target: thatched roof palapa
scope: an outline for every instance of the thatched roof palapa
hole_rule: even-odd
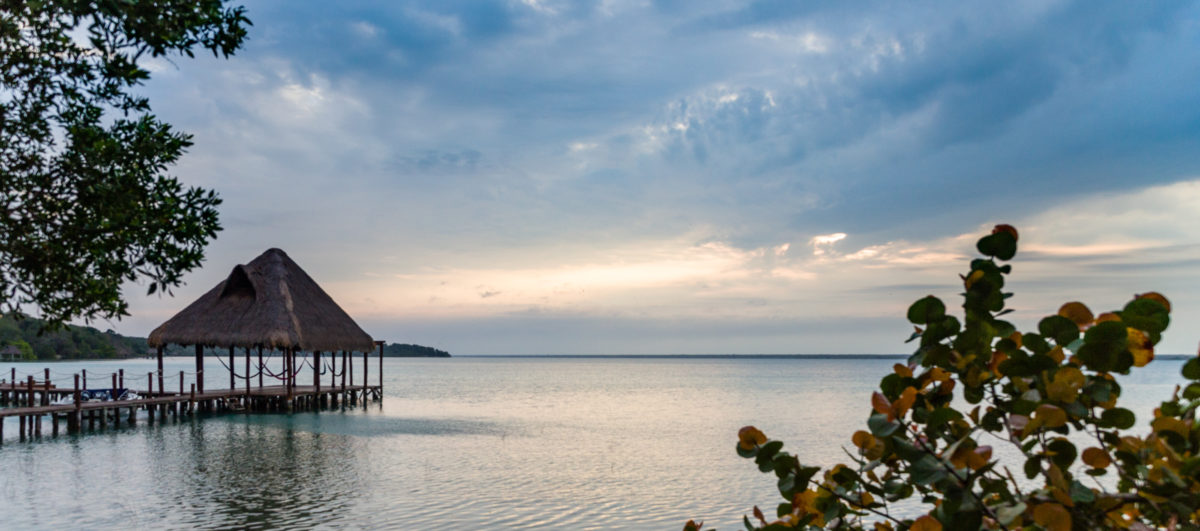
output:
[[[172,344],[229,347],[261,347],[282,350],[291,348],[302,351],[349,351],[368,352],[374,350],[374,342],[317,283],[280,249],[271,248],[248,264],[236,266],[225,280],[157,328],[149,335],[148,342],[152,348]]]

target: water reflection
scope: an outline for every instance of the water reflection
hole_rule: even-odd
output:
[[[158,529],[355,527],[360,528],[677,529],[689,518],[703,518],[712,528],[736,528],[753,505],[768,506],[778,501],[773,480],[733,454],[736,429],[753,422],[809,463],[828,464],[845,460],[839,449],[866,418],[869,392],[890,369],[891,360],[498,360],[482,359],[410,360],[388,359],[383,406],[291,415],[245,414],[201,418],[21,444],[10,441],[0,448],[0,505],[4,529],[133,527]],[[1178,382],[1179,362],[1157,362],[1126,384],[1127,406],[1143,416]]]

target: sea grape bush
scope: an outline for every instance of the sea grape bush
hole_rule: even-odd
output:
[[[756,506],[745,527],[764,530],[829,528],[889,530],[992,529],[1200,529],[1200,429],[1194,418],[1200,399],[1200,359],[1190,359],[1181,370],[1189,383],[1156,408],[1147,433],[1134,434],[1135,414],[1117,405],[1122,391],[1114,376],[1148,364],[1169,321],[1170,302],[1157,292],[1138,295],[1120,310],[1094,315],[1084,304],[1072,301],[1039,322],[1035,332],[1021,333],[1001,318],[1011,294],[1002,290],[1011,265],[1000,265],[1016,255],[1018,233],[1012,226],[1000,225],[976,244],[985,257],[973,260],[963,281],[963,319],[947,314],[944,302],[930,295],[911,304],[906,316],[917,328],[910,341],[919,339],[919,347],[904,364],[896,364],[871,397],[866,429],[854,433],[846,450],[851,461],[825,470],[805,464],[752,425],[739,430],[736,452],[775,477],[783,501],[767,516]],[[999,462],[991,445],[1013,447],[1024,462]],[[923,513],[909,509],[899,516],[894,509],[897,501],[919,499]],[[699,530],[704,525],[689,520],[684,530]]]

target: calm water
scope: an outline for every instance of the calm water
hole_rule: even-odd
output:
[[[385,400],[366,409],[293,415],[230,415],[147,426],[21,444],[13,440],[16,424],[10,421],[0,456],[0,513],[4,528],[340,528],[679,529],[691,517],[725,530],[741,528],[740,519],[756,504],[771,508],[778,502],[773,480],[733,453],[738,427],[753,423],[815,465],[844,461],[840,448],[865,421],[871,388],[890,370],[893,360],[607,359],[385,359]],[[1180,380],[1181,361],[1159,361],[1123,380],[1126,405],[1144,417]],[[143,380],[153,361],[49,364],[60,379],[85,367],[93,376],[123,367]],[[15,366],[19,374],[41,370],[43,364],[0,364],[3,377]],[[211,383],[229,380],[211,357],[207,363]],[[190,359],[167,360],[167,373],[192,369]],[[377,360],[371,360],[372,382],[376,381]]]

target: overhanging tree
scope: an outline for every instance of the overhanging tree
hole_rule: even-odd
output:
[[[0,0],[0,209],[0,298],[4,315],[34,310],[54,326],[72,318],[112,318],[128,314],[120,286],[127,281],[144,280],[152,293],[179,285],[182,275],[200,264],[205,246],[220,229],[217,208],[221,201],[213,191],[184,186],[166,173],[192,143],[190,137],[153,116],[148,100],[132,91],[150,77],[139,61],[154,57],[193,56],[196,50],[227,58],[243,44],[249,22],[242,7],[227,7],[222,0],[62,0],[58,1]]]

